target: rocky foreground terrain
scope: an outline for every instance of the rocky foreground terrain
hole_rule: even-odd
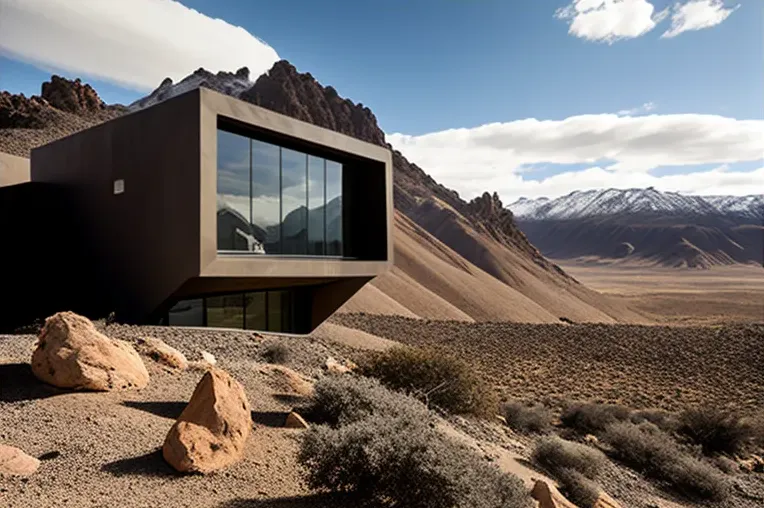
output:
[[[0,444],[16,446],[40,461],[38,470],[29,476],[0,476],[0,507],[107,506],[280,507],[345,506],[307,487],[297,456],[302,429],[285,427],[286,416],[305,399],[315,381],[327,375],[328,367],[341,371],[370,352],[401,343],[434,346],[458,353],[484,378],[507,396],[539,400],[551,397],[617,401],[637,407],[666,407],[674,410],[699,401],[728,402],[748,410],[762,408],[764,327],[756,326],[709,328],[654,328],[652,335],[637,327],[574,325],[525,325],[426,321],[363,315],[345,315],[323,325],[311,337],[285,337],[248,332],[97,324],[109,338],[124,340],[138,350],[150,378],[146,386],[103,392],[70,391],[43,383],[29,366],[37,340],[35,335],[0,335]],[[161,455],[164,439],[185,407],[211,361],[243,385],[252,413],[253,427],[239,461],[211,474],[180,474]],[[516,433],[496,419],[480,420],[470,417],[446,416],[441,428],[452,438],[465,443],[506,472],[519,476],[530,489],[536,480],[552,481],[530,461],[536,437]],[[608,461],[599,480],[602,487],[622,506],[639,508],[699,506],[672,494],[634,471]],[[739,471],[734,463],[728,475],[733,494],[721,506],[745,508],[764,502],[764,475]],[[171,365],[146,346],[146,337],[158,338],[186,355],[188,365]],[[283,359],[270,356],[275,345],[289,352]]]

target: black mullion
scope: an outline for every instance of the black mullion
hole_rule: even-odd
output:
[[[306,184],[305,182],[306,190],[306,213],[305,217],[306,221],[305,227],[306,235],[306,250],[305,255],[310,255],[309,226],[309,214],[310,210],[309,205],[309,155],[305,153],[305,168]]]
[[[326,182],[327,170],[327,160],[323,158],[323,185],[324,189],[323,220],[323,229],[322,252],[323,256],[328,256],[327,235],[327,186]]]
[[[280,250],[279,254],[284,254],[283,225],[283,159],[283,148],[279,147],[279,203],[280,211],[279,234],[279,240]]]
[[[253,163],[252,158],[253,154],[252,145],[253,141],[251,138],[249,141],[249,203],[250,215],[249,220],[251,228],[253,221],[253,167]]]

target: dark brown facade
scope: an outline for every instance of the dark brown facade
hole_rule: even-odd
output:
[[[288,302],[294,318],[289,327],[273,329],[305,334],[317,326],[372,278],[388,270],[392,263],[392,155],[386,149],[280,115],[206,89],[197,89],[149,108],[119,118],[32,150],[30,182],[0,188],[0,209],[4,237],[12,249],[4,249],[0,262],[14,276],[7,294],[20,294],[0,318],[0,327],[8,329],[60,310],[73,310],[95,318],[114,313],[118,320],[131,323],[168,323],[168,311],[180,301],[202,301],[204,313],[230,316],[221,322],[240,328],[235,306],[241,304],[248,326],[267,322],[253,302],[265,301],[272,322],[276,304],[280,310]],[[342,256],[277,255],[245,251],[223,252],[219,247],[220,206],[218,137],[221,130],[274,146],[317,160],[322,157],[341,165],[341,213],[335,220],[342,235]],[[295,208],[306,215],[312,212],[307,205]],[[288,296],[288,300],[273,300],[276,293]],[[287,189],[286,175],[281,177],[281,189]],[[228,308],[215,307],[224,297]]]

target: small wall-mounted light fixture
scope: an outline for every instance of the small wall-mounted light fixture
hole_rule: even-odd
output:
[[[116,195],[124,193],[125,186],[124,179],[118,179],[113,181],[113,193]]]

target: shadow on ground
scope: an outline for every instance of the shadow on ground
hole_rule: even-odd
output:
[[[187,405],[187,402],[169,401],[125,401],[121,403],[127,407],[137,409],[162,417],[172,419],[177,419],[180,415]]]
[[[30,365],[25,363],[16,363],[14,364],[4,364],[0,365],[0,402],[17,402],[41,399],[62,394],[68,392],[46,384],[37,379],[32,372]]]
[[[260,412],[252,411],[251,416],[254,423],[269,427],[281,428],[284,427],[286,419],[289,413],[287,412]]]
[[[161,448],[140,456],[117,460],[106,464],[102,466],[101,470],[117,476],[133,475],[140,476],[167,477],[179,476],[178,474],[163,458]]]
[[[218,508],[371,508],[376,505],[361,503],[356,499],[344,494],[314,494],[303,496],[294,496],[271,499],[259,500],[235,499],[227,501],[219,505]]]

